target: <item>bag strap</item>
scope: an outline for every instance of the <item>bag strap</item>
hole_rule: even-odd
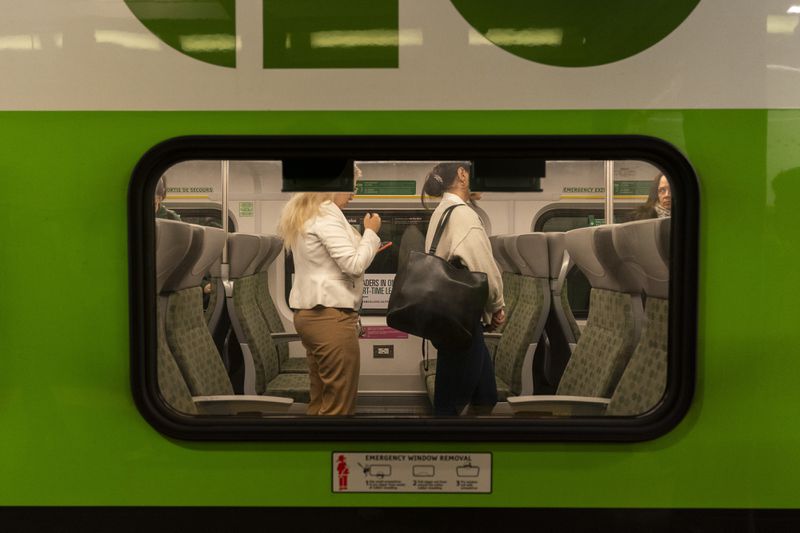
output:
[[[453,210],[458,207],[466,204],[462,204],[458,203],[446,209],[441,218],[438,225],[432,241],[430,249],[428,253],[431,254],[435,254],[439,241],[443,233],[445,227],[450,217]]]

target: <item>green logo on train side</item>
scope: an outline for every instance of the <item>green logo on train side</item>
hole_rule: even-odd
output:
[[[517,56],[542,64],[565,67],[583,67],[600,65],[619,61],[640,53],[663,39],[678,27],[692,12],[700,0],[458,0],[451,0],[463,17],[481,34],[496,45]]]
[[[263,0],[263,68],[397,68],[399,63],[398,0]],[[236,0],[123,0],[140,22],[167,45],[190,57],[210,64],[232,68],[237,66]]]
[[[599,2],[584,0],[449,0],[474,29],[500,48],[533,62],[562,67],[581,67],[607,64],[633,56],[656,44],[677,28],[692,12],[701,0],[610,0]],[[398,0],[263,0],[263,68],[397,68],[399,63],[399,27]],[[232,68],[236,66],[237,37],[236,28],[236,0],[124,0],[129,9],[147,28],[167,45],[193,58],[210,64]]]

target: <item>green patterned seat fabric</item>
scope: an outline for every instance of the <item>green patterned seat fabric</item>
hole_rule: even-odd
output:
[[[308,361],[306,357],[288,357],[284,360],[280,361],[280,373],[294,373],[307,374],[309,370],[308,365]]]
[[[571,395],[609,398],[618,382],[634,348],[635,327],[630,295],[623,293],[601,289],[591,288],[590,309],[586,327],[583,332],[581,340],[576,347],[566,367],[557,391],[557,395]]]
[[[580,339],[581,331],[573,314],[568,298],[568,290],[567,281],[565,280],[562,288],[561,297],[561,301],[565,316],[571,329],[576,342]]]
[[[279,366],[277,353],[268,328],[257,302],[257,282],[255,274],[234,280],[233,291],[233,299],[236,313],[246,338],[239,341],[247,343],[253,356],[255,371],[255,390],[257,394],[264,394],[268,383],[279,374]]]
[[[233,394],[233,389],[222,361],[217,351],[204,318],[202,303],[202,287],[193,287],[175,292],[169,295],[169,299],[166,322],[166,337],[169,349],[174,356],[192,396]]]
[[[508,384],[503,380],[499,377],[495,376],[495,379],[497,391],[498,402],[502,402],[507,401],[508,396],[512,396],[517,395],[512,392]]]
[[[517,274],[506,271],[501,272],[503,284],[503,296],[505,304],[505,309],[506,321],[493,331],[495,333],[503,333],[509,322],[521,290]],[[498,342],[491,344],[486,344],[492,361],[494,362],[498,348]]]
[[[179,412],[189,414],[196,414],[197,410],[187,386],[175,360],[169,349],[164,331],[164,327],[160,316],[158,322],[158,338],[157,371],[158,384],[161,395],[167,405]]]
[[[513,314],[509,320],[500,340],[495,357],[495,376],[502,380],[512,394],[519,395],[522,390],[522,369],[525,356],[529,345],[539,339],[535,338],[537,326],[540,321],[545,302],[545,294],[550,292],[548,280],[517,274],[512,274],[516,284],[520,287],[519,296],[516,300]]]
[[[501,274],[503,285],[503,295],[505,306],[506,321],[500,327],[495,330],[498,333],[502,333],[509,321],[514,309],[516,302],[519,297],[521,291],[521,287],[519,281],[519,276],[511,272],[503,271]]]
[[[289,397],[300,403],[309,403],[310,399],[310,383],[308,374],[293,373],[295,374],[280,374],[268,383],[264,394],[274,396]]]
[[[268,280],[268,271],[263,271],[256,274],[257,301],[271,333],[284,333],[285,329],[274,302],[270,294]],[[308,367],[305,358],[290,358],[288,344],[279,344],[274,346],[277,352],[279,360],[279,373],[308,373]]]
[[[645,320],[641,338],[607,408],[606,415],[618,416],[637,415],[646,412],[655,406],[663,396],[666,387],[667,367],[668,301],[660,298],[648,297],[645,308]]]

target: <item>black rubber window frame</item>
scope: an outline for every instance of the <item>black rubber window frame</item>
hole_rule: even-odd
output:
[[[699,206],[699,183],[691,164],[675,147],[660,139],[643,136],[192,136],[168,139],[146,152],[133,171],[128,193],[129,248],[130,360],[132,394],[142,415],[156,430],[170,437],[189,440],[274,441],[533,441],[630,442],[650,440],[666,434],[682,420],[691,405],[695,386],[696,364]],[[552,160],[638,160],[650,162],[670,177],[673,200],[671,235],[668,373],[666,391],[660,403],[651,411],[635,417],[510,418],[434,417],[415,418],[323,417],[276,417],[196,416],[179,414],[165,404],[158,390],[155,279],[155,226],[152,204],[157,179],[172,165],[189,160],[279,160],[290,157],[344,157],[356,160],[467,160],[479,157],[528,157]]]

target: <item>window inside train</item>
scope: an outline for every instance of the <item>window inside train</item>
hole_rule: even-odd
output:
[[[209,145],[202,139],[172,141],[134,173],[130,209],[134,391],[143,411],[161,431],[187,438],[517,439],[640,440],[668,430],[686,411],[693,387],[696,278],[697,183],[688,161],[658,140],[617,138],[620,146],[594,145],[592,139],[565,139],[558,158],[546,157],[552,139],[537,149],[538,139],[459,139],[460,149],[440,139],[370,140],[362,146],[351,140],[222,138]],[[436,253],[455,270],[472,271],[480,299],[462,333],[439,334],[459,308],[428,329],[391,318],[412,285],[429,285],[427,272],[408,281],[446,218]],[[424,303],[441,303],[414,308],[433,317],[456,297],[433,286]]]
[[[602,204],[593,203],[565,205],[562,201],[547,206],[538,212],[532,224],[533,232],[564,232],[584,227],[596,226],[604,221],[604,208]],[[575,318],[584,321],[588,316],[591,285],[586,277],[579,268],[573,267],[568,271],[564,287],[570,287],[567,292],[569,305]],[[623,207],[615,208],[615,223],[631,220],[635,217],[636,208],[629,204]],[[640,197],[633,201],[641,201]]]

